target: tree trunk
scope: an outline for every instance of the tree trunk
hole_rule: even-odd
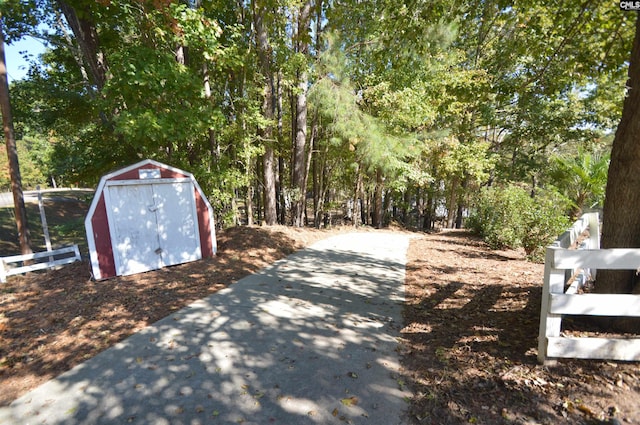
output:
[[[276,205],[276,186],[275,163],[275,156],[273,147],[269,145],[265,150],[263,157],[264,196],[264,224],[271,226],[277,224],[278,219]]]
[[[302,187],[306,188],[308,185],[308,180],[310,172],[310,167],[313,157],[314,151],[315,139],[317,135],[318,130],[317,117],[315,117],[313,121],[310,139],[309,144],[309,148],[307,151],[306,163],[304,179]],[[306,224],[307,209],[306,206],[306,195],[303,200],[303,205],[302,205],[305,217],[305,226]]]
[[[253,200],[254,188],[252,184],[248,184],[247,190],[245,202],[246,202],[245,209],[247,220],[247,226],[254,226],[253,207]]]
[[[71,53],[77,65],[82,77],[83,82],[87,91],[90,96],[95,96],[95,91],[93,87],[83,59],[83,54],[79,47],[73,40],[68,30],[68,26],[63,21],[61,11],[56,10],[54,12],[56,16],[56,25],[58,30],[61,31],[63,37],[66,43],[66,47]]]
[[[354,189],[354,205],[353,218],[352,222],[354,227],[358,227],[363,223],[362,212],[362,206],[361,202],[362,196],[362,179],[360,170],[361,168],[358,163],[358,167],[356,171],[356,185]]]
[[[263,156],[263,175],[264,223],[269,226],[277,224],[275,160],[273,132],[273,122],[275,114],[274,79],[272,68],[272,51],[264,22],[267,10],[256,0],[253,4],[254,25],[257,43],[257,51],[264,83],[262,113],[267,123],[264,128],[259,129],[258,133],[265,147],[265,152]]]
[[[88,18],[92,15],[88,9],[83,10],[81,14],[78,14],[75,9],[66,2],[62,0],[58,0],[58,4],[75,36],[84,60],[88,66],[93,82],[99,91],[103,88],[107,77],[107,66],[105,58],[99,47],[98,35],[94,23]]]
[[[430,231],[434,228],[432,224],[434,221],[434,200],[435,196],[434,195],[435,189],[433,188],[435,184],[431,183],[431,189],[427,190],[427,199],[426,204],[424,208],[424,217],[422,226],[424,231]]]
[[[362,205],[363,203],[362,209],[363,213],[362,214],[363,224],[369,226],[367,225],[372,225],[372,215],[371,204],[372,196],[368,189],[364,191],[362,199]]]
[[[454,221],[455,215],[457,208],[457,194],[459,186],[459,181],[457,177],[453,177],[450,190],[447,208],[447,215],[446,228],[454,228]]]
[[[256,214],[256,222],[260,224],[264,224],[263,215],[263,208],[262,203],[263,199],[260,192],[258,188],[264,187],[264,182],[260,180],[260,176],[263,175],[262,164],[257,162],[255,173],[256,177],[255,182],[255,188],[253,192],[255,206],[254,210]]]
[[[463,226],[463,218],[465,207],[464,196],[465,198],[466,191],[468,184],[468,179],[465,175],[461,183],[461,189],[458,198],[457,202],[457,206],[455,226],[456,229],[461,229]]]
[[[306,188],[304,186],[304,178],[306,169],[305,164],[305,152],[307,124],[307,106],[306,91],[307,79],[306,72],[302,72],[299,78],[300,82],[298,86],[300,92],[296,97],[296,132],[294,142],[293,174],[292,176],[293,194],[294,198],[292,203],[293,225],[300,228],[303,224],[304,204]]]
[[[14,130],[12,118],[7,75],[2,21],[0,18],[0,110],[2,114],[5,139],[8,158],[11,184],[14,202],[15,214],[21,254],[32,254],[30,235],[22,187],[16,143],[14,135]]]
[[[616,132],[613,144],[609,169],[603,217],[603,228],[601,242],[602,248],[640,248],[640,215],[637,208],[640,203],[640,146],[640,18],[636,19],[636,32],[631,55],[627,84],[628,92],[623,105],[622,117]],[[636,271],[620,271],[598,270],[596,291],[600,293],[630,293],[633,289]]]
[[[318,155],[314,155],[311,159],[312,163],[312,180],[313,202],[313,206],[314,228],[320,228],[320,194],[321,186],[319,181],[318,164],[319,159]],[[316,151],[316,142],[315,138],[312,138],[312,142],[311,149]]]
[[[215,169],[215,171],[220,172],[220,159],[221,155],[220,146],[217,140],[214,128],[210,127],[208,130],[208,143],[211,157],[209,163],[208,170],[211,171]],[[211,100],[212,96],[210,81],[210,76],[207,62],[205,61],[202,67],[204,93],[206,100]]]
[[[232,193],[233,195],[231,201],[231,205],[233,217],[233,225],[236,226],[240,226],[242,223],[238,206],[238,196],[237,189],[233,188]]]
[[[296,112],[293,160],[293,167],[292,182],[294,197],[292,205],[293,207],[293,225],[301,228],[304,224],[304,209],[306,193],[305,180],[306,169],[305,160],[305,153],[307,126],[307,102],[308,76],[305,65],[298,72],[298,93],[296,96]],[[296,45],[297,52],[305,56],[308,54],[308,35],[310,23],[311,5],[311,1],[306,1],[299,10],[297,26]]]
[[[388,227],[391,219],[396,220],[397,207],[395,202],[392,203],[393,199],[391,190],[387,189],[383,195],[382,210],[381,219],[382,223],[382,227]],[[392,217],[390,219],[388,212],[393,209]]]
[[[278,156],[278,172],[276,178],[276,195],[278,200],[277,207],[277,211],[279,219],[279,223],[283,225],[286,224],[286,206],[284,192],[284,180],[285,172],[286,168],[284,159],[280,153]],[[283,136],[284,132],[283,131],[283,90],[281,82],[281,74],[279,71],[277,81],[276,100],[277,122],[277,138],[279,146],[282,146]]]
[[[284,185],[283,178],[285,175],[285,162],[283,157],[279,155],[278,160],[278,202],[279,208],[278,215],[280,224],[285,225],[287,221],[286,218],[286,200],[283,188],[285,187]]]
[[[409,221],[409,209],[411,197],[411,190],[410,188],[406,188],[403,194],[403,201],[401,210],[402,220],[403,225],[407,228],[411,227],[410,226]]]
[[[376,183],[374,191],[373,208],[372,225],[378,229],[382,227],[383,205],[383,189],[384,185],[383,180],[382,171],[379,167],[376,171]]]

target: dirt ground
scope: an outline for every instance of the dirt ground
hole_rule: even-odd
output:
[[[410,245],[407,267],[405,321],[400,348],[407,380],[416,394],[409,404],[411,418],[417,424],[592,424],[601,423],[640,424],[640,373],[637,365],[611,362],[561,361],[554,368],[537,365],[536,354],[542,273],[542,265],[526,262],[522,253],[515,251],[492,251],[466,232],[445,232],[415,235]],[[147,273],[97,282],[91,280],[88,263],[75,263],[61,269],[12,278],[0,287],[0,405],[6,405],[23,393],[96,354],[133,333],[197,299],[204,297],[315,241],[351,228],[323,231],[310,229],[238,227],[220,231],[217,236],[219,248],[218,257]]]

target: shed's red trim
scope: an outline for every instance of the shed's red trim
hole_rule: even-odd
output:
[[[93,235],[96,253],[98,257],[101,278],[116,277],[116,271],[113,251],[112,250],[112,243],[108,224],[108,220],[105,201],[103,193],[99,193],[100,197],[93,215],[91,221],[93,228]]]
[[[112,177],[108,180],[135,180],[139,179],[138,170],[143,169],[161,169],[161,178],[186,178],[187,175],[165,168],[152,164],[147,164],[140,167],[135,168]]]
[[[196,207],[198,218],[198,224],[202,258],[206,258],[213,257],[215,254],[213,250],[213,245],[211,227],[214,224],[210,222],[209,212],[205,202],[198,191],[194,188]]]

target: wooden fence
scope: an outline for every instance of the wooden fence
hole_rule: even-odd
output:
[[[597,269],[636,270],[640,267],[640,249],[600,249],[600,233],[598,213],[591,213],[584,215],[546,250],[544,277],[539,334],[538,359],[541,363],[556,358],[603,359],[627,361],[640,361],[640,338],[602,338],[561,336],[561,326],[563,315],[640,317],[640,295],[622,294],[601,294],[577,293],[588,279],[595,278]],[[584,237],[586,230],[589,236]]]

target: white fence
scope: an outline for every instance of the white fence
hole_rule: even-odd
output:
[[[78,245],[71,246],[49,251],[30,254],[10,256],[6,257],[0,257],[0,283],[6,282],[8,276],[16,275],[38,270],[56,267],[62,265],[69,264],[76,261],[81,261]],[[31,264],[23,265],[26,262],[31,262]]]
[[[538,359],[541,363],[553,358],[605,359],[627,361],[640,361],[640,338],[603,338],[571,337],[561,336],[561,323],[564,315],[640,317],[640,295],[622,294],[578,294],[579,289],[591,277],[595,278],[596,269],[637,270],[640,266],[640,249],[600,249],[600,234],[598,213],[591,213],[584,215],[546,250],[544,278],[539,334]],[[586,229],[590,235],[580,243],[579,239]],[[579,247],[573,247],[578,241]],[[568,287],[570,279],[574,280]]]

